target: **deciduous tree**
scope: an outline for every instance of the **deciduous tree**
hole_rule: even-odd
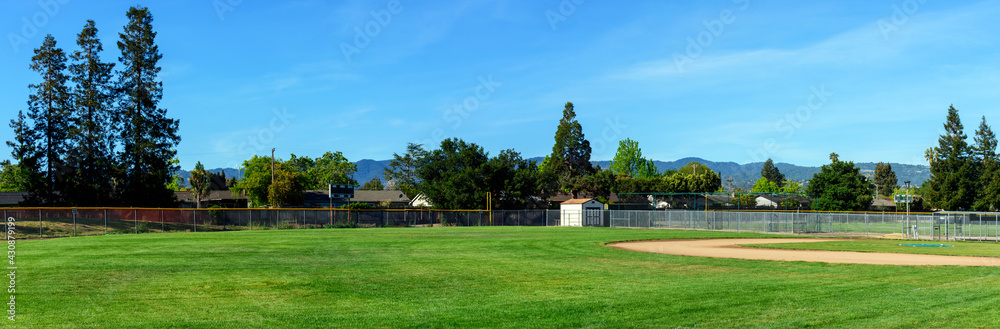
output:
[[[0,192],[22,192],[26,190],[26,184],[27,180],[26,173],[18,164],[12,164],[9,160],[0,161]]]
[[[652,160],[644,158],[637,142],[630,139],[626,139],[619,142],[619,146],[614,158],[609,167],[614,174],[623,174],[638,178],[650,178],[655,177],[658,173],[655,165]]]
[[[487,177],[484,172],[485,166],[489,160],[487,153],[478,145],[453,138],[443,140],[439,149],[431,151],[425,156],[417,172],[420,178],[424,193],[436,208],[449,209],[477,209],[485,206],[485,194],[488,190]]]
[[[816,196],[814,210],[831,211],[865,210],[870,207],[872,199],[871,187],[861,173],[859,168],[855,167],[853,162],[840,162],[838,157],[831,157],[836,160],[830,164],[822,166],[820,172],[815,174],[810,181],[807,192]]]
[[[267,199],[269,204],[273,207],[278,208],[301,205],[304,201],[303,187],[299,178],[300,173],[290,168],[287,163],[276,163],[274,171],[274,179],[273,183],[268,185],[267,190],[268,190]]]
[[[194,169],[190,172],[189,185],[191,187],[191,191],[195,198],[197,208],[201,208],[201,201],[203,197],[208,195],[210,190],[210,180],[211,174],[207,172],[201,162],[198,161]]]
[[[365,183],[361,189],[364,190],[382,190],[385,188],[381,181],[378,177],[373,177],[372,179]]]

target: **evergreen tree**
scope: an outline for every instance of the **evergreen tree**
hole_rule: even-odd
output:
[[[407,146],[407,152],[402,155],[394,153],[393,158],[384,170],[384,176],[386,180],[394,182],[398,189],[411,198],[415,198],[420,191],[420,180],[418,174],[419,167],[427,153],[423,148],[421,144],[409,143]]]
[[[975,145],[973,149],[975,153],[974,157],[981,165],[985,165],[989,161],[998,159],[996,153],[997,141],[996,136],[987,123],[984,115],[980,124],[975,134],[974,139]]]
[[[987,124],[984,116],[974,138],[975,144],[975,155],[979,168],[980,177],[978,181],[979,185],[977,196],[973,208],[977,210],[993,211],[1000,208],[1000,164],[996,152],[997,140],[995,135]]]
[[[898,181],[896,174],[889,163],[880,162],[876,164],[874,172],[874,181],[879,195],[889,195],[897,187]]]
[[[103,63],[98,55],[104,49],[97,35],[97,29],[93,20],[88,20],[85,26],[78,36],[77,44],[80,48],[69,57],[75,62],[69,68],[71,79],[75,83],[73,125],[68,136],[73,147],[69,151],[67,162],[74,171],[67,196],[70,204],[86,206],[102,206],[111,203],[113,187],[111,178],[114,173],[114,160],[111,156],[114,146],[111,141],[111,114],[114,104],[114,88],[112,82],[114,63]]]
[[[33,130],[33,134],[15,137],[17,139],[34,136],[34,140],[22,139],[35,147],[26,147],[25,150],[35,149],[35,153],[28,156],[32,160],[21,163],[27,170],[42,173],[42,180],[29,180],[27,204],[52,206],[62,204],[61,192],[65,187],[65,179],[68,168],[64,160],[68,151],[67,135],[70,126],[71,102],[69,89],[66,84],[69,79],[65,73],[67,58],[63,50],[56,46],[56,41],[51,35],[47,35],[41,47],[35,50],[35,54],[32,58],[31,70],[42,74],[42,83],[28,85],[33,94],[29,95],[27,117],[33,124],[32,128],[27,128],[27,123],[19,118],[20,123],[24,128]]]
[[[772,159],[768,158],[764,164],[761,170],[761,177],[766,179],[777,187],[780,188],[784,186],[785,179],[785,175],[781,173],[774,165]]]
[[[569,192],[573,198],[577,198],[579,193],[585,185],[583,178],[594,171],[590,162],[591,148],[582,131],[582,127],[576,119],[573,103],[567,102],[564,107],[563,116],[559,123],[555,136],[555,142],[546,169],[552,171],[556,176],[562,190]]]
[[[121,197],[124,204],[138,206],[165,206],[174,203],[174,194],[164,186],[171,181],[171,172],[176,169],[170,162],[177,152],[172,148],[179,143],[178,120],[168,118],[166,109],[159,108],[158,104],[162,97],[162,82],[156,80],[160,69],[157,63],[162,57],[154,41],[156,34],[152,27],[153,18],[147,8],[131,7],[127,13],[128,22],[117,44],[121,54],[119,60],[122,66],[118,87],[122,96],[118,105],[119,142],[122,147],[119,156],[121,167]]]
[[[976,192],[974,180],[978,178],[975,171],[972,156],[973,150],[967,145],[965,132],[957,111],[954,107],[950,105],[944,127],[946,132],[939,137],[939,143],[935,150],[934,158],[931,163],[930,188],[927,192],[927,201],[933,207],[948,210],[962,210],[969,209],[973,204]]]

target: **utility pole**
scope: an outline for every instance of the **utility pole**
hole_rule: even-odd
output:
[[[909,227],[910,219],[909,213],[910,211],[910,181],[905,181],[906,187],[906,200],[905,198],[906,204],[906,210],[907,224]]]
[[[733,181],[732,176],[729,176],[728,180],[729,186],[729,191],[731,194],[731,198],[734,191],[732,187],[732,183]]]
[[[693,169],[693,175],[697,175],[697,163],[693,163],[692,165]]]
[[[274,182],[274,156],[275,148],[272,148],[271,153],[271,184],[275,183]]]

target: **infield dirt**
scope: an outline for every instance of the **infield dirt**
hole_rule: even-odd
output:
[[[609,244],[611,247],[628,250],[686,256],[767,260],[866,264],[889,265],[945,265],[968,266],[1000,266],[1000,258],[988,257],[954,256],[867,252],[788,250],[742,247],[742,245],[782,243],[793,243],[839,241],[850,241],[842,239],[793,238],[791,239],[695,239],[626,242]]]

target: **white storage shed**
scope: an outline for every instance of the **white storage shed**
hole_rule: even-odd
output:
[[[560,226],[604,226],[604,205],[600,202],[593,199],[570,199],[561,203],[560,208]]]

